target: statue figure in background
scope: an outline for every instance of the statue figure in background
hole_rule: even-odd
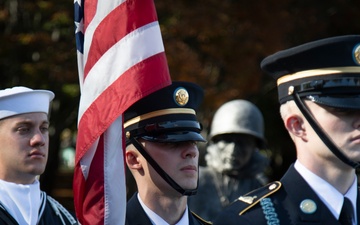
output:
[[[268,159],[259,152],[260,149],[265,149],[264,126],[264,122],[262,114],[258,108],[252,103],[248,101],[239,99],[230,101],[222,105],[215,113],[211,126],[209,137],[209,143],[206,150],[205,160],[208,166],[199,168],[199,190],[197,194],[189,198],[190,208],[196,213],[203,218],[211,221],[226,206],[233,201],[239,196],[266,184],[268,180],[264,173],[265,170],[268,165]]]

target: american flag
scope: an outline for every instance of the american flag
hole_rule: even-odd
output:
[[[124,153],[123,112],[132,104],[143,97],[171,83],[168,67],[155,7],[153,0],[74,0],[75,14],[75,31],[78,60],[78,67],[81,95],[78,119],[78,130],[73,188],[74,192],[74,201],[77,218],[82,225],[116,225],[125,223],[126,197],[126,187]]]

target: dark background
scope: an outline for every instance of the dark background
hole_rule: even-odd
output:
[[[208,131],[213,114],[218,107],[227,101],[239,98],[248,100],[256,104],[263,113],[265,120],[265,128],[269,151],[264,152],[271,158],[271,166],[268,174],[272,180],[279,179],[295,157],[294,147],[280,120],[275,81],[261,72],[259,65],[263,58],[279,50],[318,39],[345,34],[358,34],[360,30],[359,14],[360,4],[359,0],[330,0],[324,1],[302,0],[275,0],[261,1],[225,0],[221,1],[209,0],[187,0],[175,1],[155,0],[171,76],[173,80],[184,80],[198,83],[205,91],[205,100],[198,113],[199,118],[205,127],[204,134]],[[53,90],[56,95],[51,114],[51,141],[48,168],[41,178],[41,188],[51,194],[69,208],[73,208],[72,197],[72,170],[61,169],[60,150],[67,146],[75,146],[77,114],[79,99],[79,92],[73,18],[73,2],[63,0],[49,1],[1,0],[0,5],[0,88],[20,85]]]

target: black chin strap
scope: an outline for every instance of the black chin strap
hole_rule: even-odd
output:
[[[150,164],[163,179],[172,187],[181,194],[184,195],[188,196],[195,195],[197,192],[198,183],[197,186],[195,189],[184,189],[173,180],[157,163],[145,150],[143,146],[143,145],[140,144],[137,139],[133,137],[133,138],[130,139],[130,141],[139,151],[143,156]],[[199,177],[198,175],[198,181],[197,181],[199,184]]]
[[[300,98],[299,94],[295,91],[293,95],[294,96],[294,100],[296,104],[311,126],[318,135],[323,142],[330,150],[333,154],[346,164],[356,169],[360,168],[360,163],[352,161],[343,154],[340,150],[330,139],[326,134],[321,127],[314,118],[309,110]]]

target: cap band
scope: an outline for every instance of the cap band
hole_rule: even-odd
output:
[[[349,77],[344,77],[342,78],[333,79],[325,80],[318,80],[305,82],[299,85],[297,85],[293,86],[293,90],[295,90],[298,92],[312,91],[321,88],[323,89],[328,88],[332,88],[336,87],[343,88],[349,88],[353,87],[359,89],[360,85],[360,76],[359,78]],[[354,90],[352,89],[348,89],[346,90],[342,90],[342,92],[340,93],[347,94],[349,94],[345,91],[349,91],[350,92]],[[326,90],[323,90],[323,94],[327,93]],[[334,93],[335,91],[333,90],[329,93]]]
[[[144,120],[159,116],[173,114],[191,114],[196,115],[195,110],[188,108],[169,108],[171,109],[166,109],[155,111],[145,114],[135,117],[131,119],[124,123],[124,128],[126,128],[130,126],[143,120]]]
[[[360,73],[360,68],[358,67],[335,67],[331,68],[318,69],[302,71],[293,74],[289,74],[281,77],[277,80],[277,84],[278,86],[282,84],[293,80],[310,77],[315,76],[328,75],[332,74],[351,73]]]

